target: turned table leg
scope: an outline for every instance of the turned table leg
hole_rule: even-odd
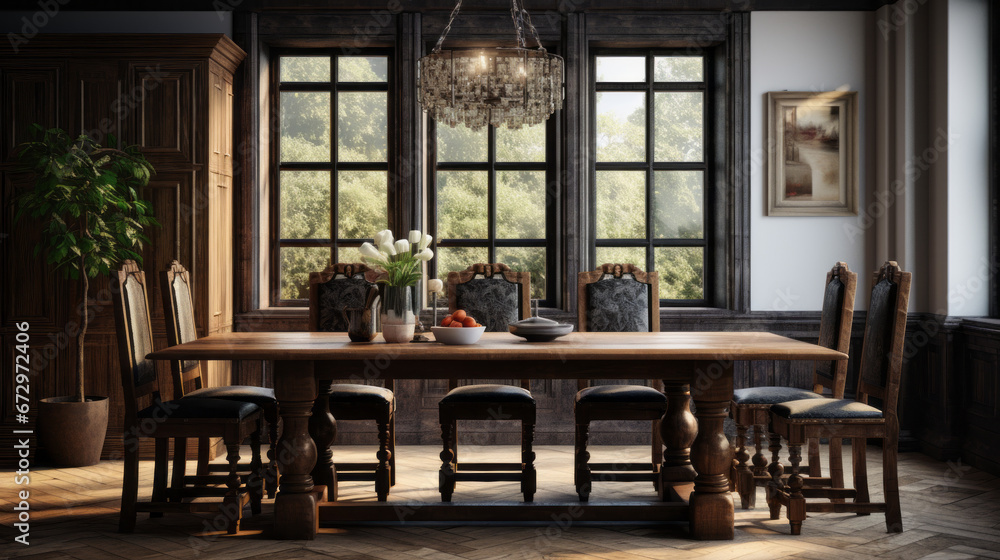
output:
[[[660,424],[661,436],[665,446],[660,474],[660,489],[661,499],[667,495],[666,487],[672,482],[689,482],[695,479],[696,474],[690,458],[690,449],[698,431],[698,425],[694,415],[690,412],[690,385],[680,384],[675,381],[664,380],[664,391],[667,397],[667,409]]]
[[[317,388],[317,396],[312,408],[312,413],[308,423],[309,432],[312,437],[317,449],[317,462],[311,473],[315,484],[327,486],[328,501],[337,501],[337,490],[336,475],[333,462],[331,446],[336,436],[336,422],[330,411],[330,398],[333,382],[329,380],[318,381]]]
[[[316,446],[309,432],[309,420],[317,393],[313,363],[305,361],[274,361],[275,392],[279,411],[283,424],[283,430],[277,446],[277,459],[281,475],[278,492],[274,505],[274,527],[275,539],[314,539],[318,529],[318,516],[313,479],[310,473],[315,465],[317,453]]]
[[[696,368],[692,383],[698,428],[697,436],[691,449],[691,461],[697,473],[694,483],[694,490],[690,498],[690,529],[693,537],[702,540],[730,540],[734,538],[734,507],[728,476],[733,461],[733,450],[723,430],[724,420],[728,417],[727,410],[733,395],[733,362],[710,362]]]

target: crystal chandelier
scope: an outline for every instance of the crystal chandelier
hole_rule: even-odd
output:
[[[544,122],[557,109],[561,109],[564,88],[563,59],[559,56],[548,53],[541,43],[527,11],[521,7],[518,0],[511,0],[511,10],[518,47],[441,50],[442,45],[461,7],[462,0],[457,0],[448,23],[430,54],[419,59],[419,103],[438,122],[454,127],[462,124],[476,131],[487,124],[515,129]],[[538,49],[527,49],[525,27],[530,31]]]

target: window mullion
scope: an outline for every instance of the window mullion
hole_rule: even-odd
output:
[[[646,162],[645,170],[646,174],[645,194],[646,198],[646,237],[647,241],[646,258],[646,266],[645,270],[650,271],[654,270],[653,229],[653,206],[654,202],[653,191],[654,133],[654,114],[655,110],[653,89],[653,85],[654,59],[652,54],[647,54],[646,59]]]
[[[496,130],[493,126],[487,124],[487,157],[489,165],[488,176],[488,188],[487,195],[488,213],[487,217],[488,223],[488,258],[489,262],[496,262],[496,188],[496,140],[495,136]]]
[[[339,102],[338,91],[336,85],[338,74],[338,66],[339,62],[337,56],[331,56],[330,107],[330,117],[331,121],[330,132],[331,136],[330,141],[331,159],[332,167],[330,181],[331,188],[330,199],[330,209],[331,213],[330,228],[330,237],[332,241],[331,258],[334,262],[339,261],[339,242],[338,235],[339,211],[338,182],[339,178],[338,167],[339,158],[337,110]]]

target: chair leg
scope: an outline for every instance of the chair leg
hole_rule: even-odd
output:
[[[208,463],[209,465],[210,447],[210,442],[209,438],[199,438],[198,443],[198,453],[196,474],[200,476],[205,476],[209,474]]]
[[[535,454],[532,449],[535,427],[534,422],[530,422],[522,421],[522,438],[521,461],[522,465],[521,482],[521,489],[525,502],[529,503],[533,501],[533,497],[536,491],[537,481],[537,473],[534,464]]]
[[[378,501],[382,502],[386,502],[391,487],[392,467],[390,462],[392,455],[389,445],[390,439],[390,419],[384,419],[378,422],[378,428],[380,445],[377,454],[378,463],[375,475],[375,487]]]
[[[829,468],[831,479],[831,486],[834,488],[844,488],[843,460],[842,459],[842,437],[831,437],[829,440]],[[830,500],[835,503],[843,503],[844,501],[841,497]]]
[[[770,513],[770,519],[775,520],[780,519],[781,502],[772,498],[772,493],[782,491],[784,486],[781,480],[784,470],[780,462],[779,455],[781,447],[780,439],[780,435],[770,430],[768,435],[769,445],[769,450],[772,454],[772,458],[767,468],[772,480],[768,483],[768,502]]]
[[[139,439],[134,435],[129,434],[129,429],[127,426],[124,441],[124,467],[119,525],[119,532],[130,533],[134,531],[136,520],[136,505],[138,485],[139,449]]]
[[[264,412],[265,418],[268,425],[268,439],[269,447],[267,453],[267,466],[265,472],[265,486],[268,499],[274,499],[279,483],[279,476],[275,451],[278,439],[278,426],[279,418],[275,407],[267,407]]]
[[[660,476],[658,476],[662,463],[663,455],[663,444],[662,435],[660,429],[660,419],[652,421],[652,452],[651,457],[652,469],[654,474],[653,483],[655,492],[659,493],[660,489]]]
[[[768,472],[767,467],[768,463],[767,459],[763,452],[764,429],[764,425],[753,425],[755,453],[751,459],[753,466],[752,472],[756,476],[765,476]]]
[[[155,438],[154,472],[153,481],[153,488],[151,501],[155,503],[162,503],[166,502],[168,470],[168,458],[169,438]],[[150,512],[150,518],[159,518],[163,516],[163,512]]]
[[[184,479],[186,471],[186,460],[187,438],[174,438],[174,452],[172,465],[171,480],[169,494],[169,501],[174,502],[181,502],[184,483]]]
[[[742,509],[748,509],[751,505],[751,498],[755,493],[756,487],[752,472],[746,462],[751,458],[746,448],[746,438],[747,426],[737,424],[736,440],[737,448],[734,459],[737,463],[731,475],[731,487],[735,484],[736,490],[738,490],[740,497]]]
[[[389,450],[390,456],[389,460],[390,464],[390,486],[395,486],[396,482],[396,465],[395,436],[395,417],[394,414],[390,417],[389,426]]]
[[[810,438],[808,441],[808,471],[810,477],[821,477],[822,475],[819,446],[820,442],[819,438]]]
[[[800,535],[802,523],[806,516],[805,499],[801,491],[804,484],[803,478],[800,473],[801,453],[802,442],[789,441],[788,445],[789,453],[789,460],[791,467],[791,472],[788,482],[788,500],[787,515],[790,525],[790,531],[792,535]]]
[[[867,475],[866,450],[867,438],[852,438],[852,445],[854,482],[856,491],[855,503],[869,503],[870,499]],[[871,515],[868,513],[859,513],[856,515],[863,516]]]
[[[261,503],[263,496],[264,473],[260,450],[261,442],[262,419],[258,419],[256,430],[250,435],[251,449],[251,471],[248,481],[251,502],[251,511],[252,515],[257,515],[261,513]]]
[[[226,438],[227,456],[226,458],[229,465],[229,472],[226,484],[228,491],[225,496],[223,502],[223,508],[229,519],[227,530],[227,534],[236,534],[239,530],[242,515],[242,511],[239,494],[240,486],[240,478],[238,472],[238,468],[240,443]]]
[[[902,532],[902,523],[899,496],[897,468],[898,436],[892,428],[889,428],[890,434],[883,442],[883,483],[886,507],[886,522],[887,532],[894,533]]]
[[[591,471],[589,465],[590,454],[587,450],[589,435],[589,422],[579,422],[576,424],[575,447],[575,484],[580,502],[588,502],[591,491]]]
[[[456,421],[452,419],[442,419],[441,424],[443,449],[440,455],[442,465],[439,474],[439,490],[441,494],[443,502],[450,502],[455,488],[455,440],[454,438]]]

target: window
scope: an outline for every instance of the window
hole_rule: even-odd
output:
[[[550,305],[553,297],[554,197],[551,146],[556,119],[551,117],[546,123],[517,130],[489,127],[474,131],[462,126],[451,128],[446,125],[431,124],[431,137],[435,139],[432,152],[433,185],[429,192],[432,199],[432,229],[437,245],[436,257],[432,262],[437,277],[445,279],[449,271],[463,270],[472,264],[482,262],[502,262],[512,269],[531,272],[531,297]]]
[[[611,262],[628,262],[659,272],[659,295],[666,305],[708,305],[710,298],[707,294],[712,230],[708,210],[712,145],[706,141],[708,97],[706,58],[679,52],[598,51],[592,59],[591,74],[594,78],[592,105],[592,178],[591,201],[594,245],[591,257],[595,265]]]
[[[277,57],[272,70],[278,93],[273,113],[279,115],[273,138],[277,163],[272,180],[274,186],[271,217],[272,239],[277,239],[272,260],[271,299],[273,305],[301,305],[308,296],[308,274],[324,269],[329,262],[360,262],[359,246],[376,232],[388,227],[388,177],[391,152],[391,60],[388,52],[371,49],[356,56],[345,56],[317,51],[284,53]]]

